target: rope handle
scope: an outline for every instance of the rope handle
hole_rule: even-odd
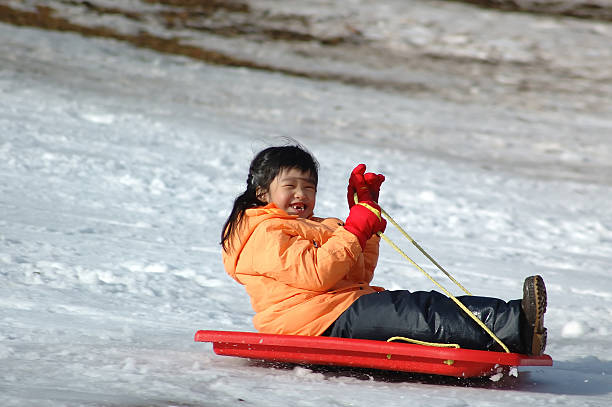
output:
[[[387,342],[391,342],[401,340],[410,343],[422,345],[427,346],[435,347],[454,348],[459,349],[461,345],[450,343],[438,343],[422,341],[414,339],[404,337],[400,336],[395,336],[388,339],[387,338]]]
[[[374,207],[364,202],[358,202],[355,204],[360,205],[365,207],[368,209],[376,215],[379,220],[381,220],[381,211],[380,211]]]
[[[399,230],[419,251],[424,255],[441,271],[453,282],[462,290],[468,295],[472,296],[472,293],[470,292],[462,285],[434,259],[398,224],[390,215],[381,208],[381,212],[383,216]]]
[[[440,284],[428,273],[399,248],[399,247],[381,231],[376,233],[394,249],[427,277],[450,298],[472,319],[496,342],[500,345],[505,352],[510,353],[509,349],[483,322],[452,294]],[[466,289],[444,269],[413,239],[404,230],[388,213],[381,208],[382,215],[390,222],[418,249],[452,281],[462,289],[469,296],[473,295]],[[359,203],[357,194],[355,192],[354,199],[356,204],[361,204],[376,213],[370,205]]]

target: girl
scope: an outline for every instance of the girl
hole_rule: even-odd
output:
[[[299,146],[268,147],[256,155],[251,163],[245,192],[236,198],[231,213],[224,226],[221,241],[224,266],[229,275],[245,286],[255,312],[254,325],[258,331],[266,333],[339,337],[382,340],[395,336],[403,336],[422,341],[442,343],[456,343],[465,348],[485,350],[500,350],[499,345],[449,298],[437,292],[388,291],[370,284],[378,258],[380,237],[376,234],[385,230],[386,224],[376,203],[384,176],[365,172],[365,165],[359,164],[350,175],[347,195],[350,212],[345,222],[335,218],[319,218],[314,216],[318,178],[318,164],[312,155]],[[541,355],[547,342],[543,319],[546,308],[546,290],[540,275],[525,279],[523,300],[504,301],[488,297],[462,296],[457,298],[472,312],[513,352]],[[358,203],[353,202],[355,193],[358,197]]]

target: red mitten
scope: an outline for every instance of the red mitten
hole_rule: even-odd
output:
[[[358,239],[362,249],[364,248],[368,239],[373,235],[384,231],[386,227],[386,220],[380,216],[380,207],[374,202],[370,200],[362,201],[352,207],[345,223],[344,228],[355,235]]]
[[[385,180],[384,175],[380,174],[369,173],[365,173],[364,178],[367,186],[371,195],[373,201],[378,202],[379,198],[379,194],[381,185]]]
[[[355,167],[351,173],[347,190],[347,200],[349,208],[352,208],[355,203],[355,193],[357,193],[359,202],[360,201],[372,200],[364,175],[366,167],[365,164],[360,164]]]

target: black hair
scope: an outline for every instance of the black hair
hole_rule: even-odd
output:
[[[250,208],[266,205],[266,202],[261,201],[258,197],[258,192],[267,192],[273,180],[281,171],[294,168],[310,174],[316,186],[318,182],[318,163],[312,154],[302,147],[297,145],[270,147],[259,152],[252,160],[246,182],[246,190],[235,199],[232,210],[222,229],[220,245],[227,251],[231,248],[230,238],[240,225],[244,217],[245,211]]]

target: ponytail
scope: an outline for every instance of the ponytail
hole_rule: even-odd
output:
[[[223,227],[220,243],[225,251],[229,251],[231,248],[231,244],[230,239],[241,223],[247,209],[264,205],[266,204],[256,197],[256,188],[251,188],[248,184],[247,190],[237,197],[234,202],[232,210]]]

